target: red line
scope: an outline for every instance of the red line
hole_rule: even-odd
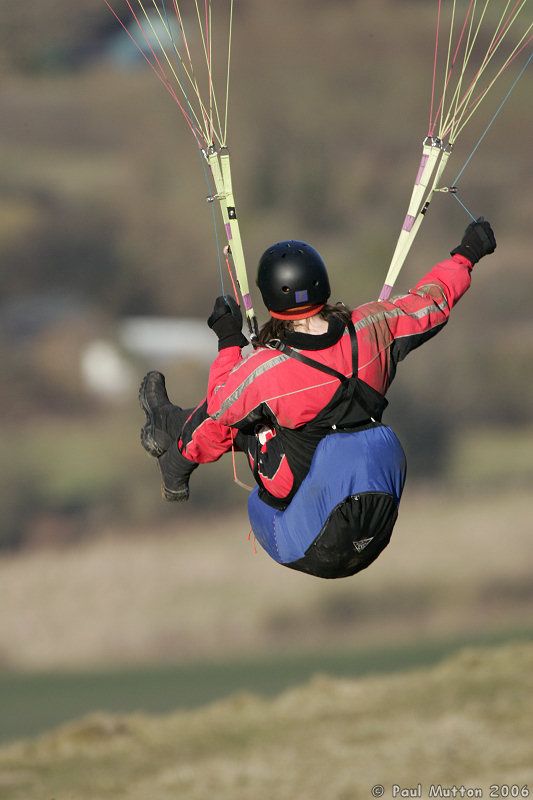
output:
[[[163,72],[158,72],[155,66],[146,55],[141,47],[135,38],[130,32],[107,0],[103,0],[106,5],[114,16],[142,56],[152,68],[163,83],[165,82],[166,77]],[[137,20],[137,23],[141,29],[142,33],[142,29]]]
[[[436,113],[430,128],[432,132],[434,130],[438,119],[442,111],[442,107],[445,95],[460,49],[464,35],[472,10],[474,0],[470,0],[465,18],[458,41],[452,60],[451,65],[446,80],[442,96]]]
[[[187,54],[190,62],[191,62],[191,58],[187,39],[183,23],[177,2],[177,0],[173,0],[173,3],[176,16],[179,22],[184,44],[186,48]]]
[[[179,23],[184,45],[185,47],[189,63],[190,75],[190,80],[192,84],[194,77],[194,70],[188,41],[182,17],[176,0],[173,0],[174,10]],[[203,105],[200,100],[200,112],[207,130],[208,128],[208,122]],[[206,137],[201,133],[202,138]],[[207,142],[205,146],[209,146]]]
[[[144,39],[160,70],[162,76],[168,81],[164,68],[159,59],[150,41],[148,36],[143,27],[136,13],[131,4],[130,0],[126,0],[126,4],[128,7],[143,36]]]
[[[470,91],[477,81],[486,62],[488,57],[494,52],[497,44],[510,26],[513,14],[521,0],[516,0],[514,7],[510,12],[508,18],[503,22],[502,27],[497,33],[483,60],[479,68],[475,73],[467,89],[459,102],[459,107],[468,95]],[[465,113],[472,109],[483,94],[484,89],[465,109]],[[525,45],[520,48],[507,65],[506,70],[516,57],[524,48],[530,40]],[[445,134],[449,133],[452,126],[450,125]]]
[[[513,62],[529,45],[533,40],[533,33],[520,48],[516,52],[505,66],[498,78],[506,71]],[[462,117],[468,116],[468,113],[474,108],[477,103],[483,96],[487,90],[485,87],[471,102],[467,104]],[[452,127],[452,123],[443,135],[447,135],[450,131]],[[468,93],[468,89],[462,99],[463,101]],[[471,84],[469,88],[473,85]]]
[[[224,253],[227,267],[236,301],[239,306],[240,304],[239,293],[238,293],[233,275],[231,268],[229,259],[228,254],[226,248],[224,248]]]
[[[513,14],[522,1],[523,0],[516,0],[515,4],[509,13],[507,20],[503,22],[501,30],[498,32],[491,47],[490,47],[488,51],[487,56],[491,54],[496,47],[507,31],[512,23]]]
[[[201,141],[199,137],[203,138],[201,132],[194,124],[188,113],[184,108],[171,83],[167,77],[139,21],[128,0],[126,2],[147,44],[157,63],[159,70],[145,53],[135,38],[130,32],[111,5],[107,0],[102,0],[106,5],[135,46],[175,102],[176,102],[197,142],[200,149],[207,145]]]

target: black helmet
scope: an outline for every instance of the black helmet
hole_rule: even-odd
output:
[[[269,311],[282,312],[302,306],[324,304],[331,293],[326,267],[320,254],[310,245],[302,241],[291,240],[277,243],[266,249],[259,262],[257,281],[264,303]]]

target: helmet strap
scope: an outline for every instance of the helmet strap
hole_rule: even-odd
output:
[[[324,308],[325,303],[321,304],[302,306],[282,311],[274,311],[269,309],[269,314],[275,319],[291,321],[305,319],[317,315]]]

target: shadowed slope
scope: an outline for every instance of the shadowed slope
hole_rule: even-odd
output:
[[[533,784],[531,745],[533,734],[533,645],[521,645],[465,652],[430,670],[356,681],[343,681],[321,677],[270,702],[242,694],[203,710],[160,717],[94,715],[34,741],[19,743],[0,752],[0,785],[6,800],[52,797],[79,800],[91,799],[166,800],[171,798],[235,800],[256,799],[296,800],[325,798],[336,800],[368,796],[373,784],[384,784],[389,795],[392,783],[408,786],[437,784],[487,788],[492,783]]]

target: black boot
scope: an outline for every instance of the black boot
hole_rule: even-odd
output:
[[[180,453],[177,446],[177,442],[174,441],[163,455],[158,458],[158,462],[162,479],[162,495],[165,500],[170,501],[185,501],[189,499],[189,480],[192,473],[198,466],[198,464],[187,459]]]
[[[187,410],[171,403],[167,394],[164,375],[156,371],[151,371],[144,378],[139,389],[139,401],[146,417],[146,422],[141,431],[140,435],[142,447],[151,455],[158,458],[166,452],[172,443],[177,441],[181,433],[182,428],[192,409]]]

